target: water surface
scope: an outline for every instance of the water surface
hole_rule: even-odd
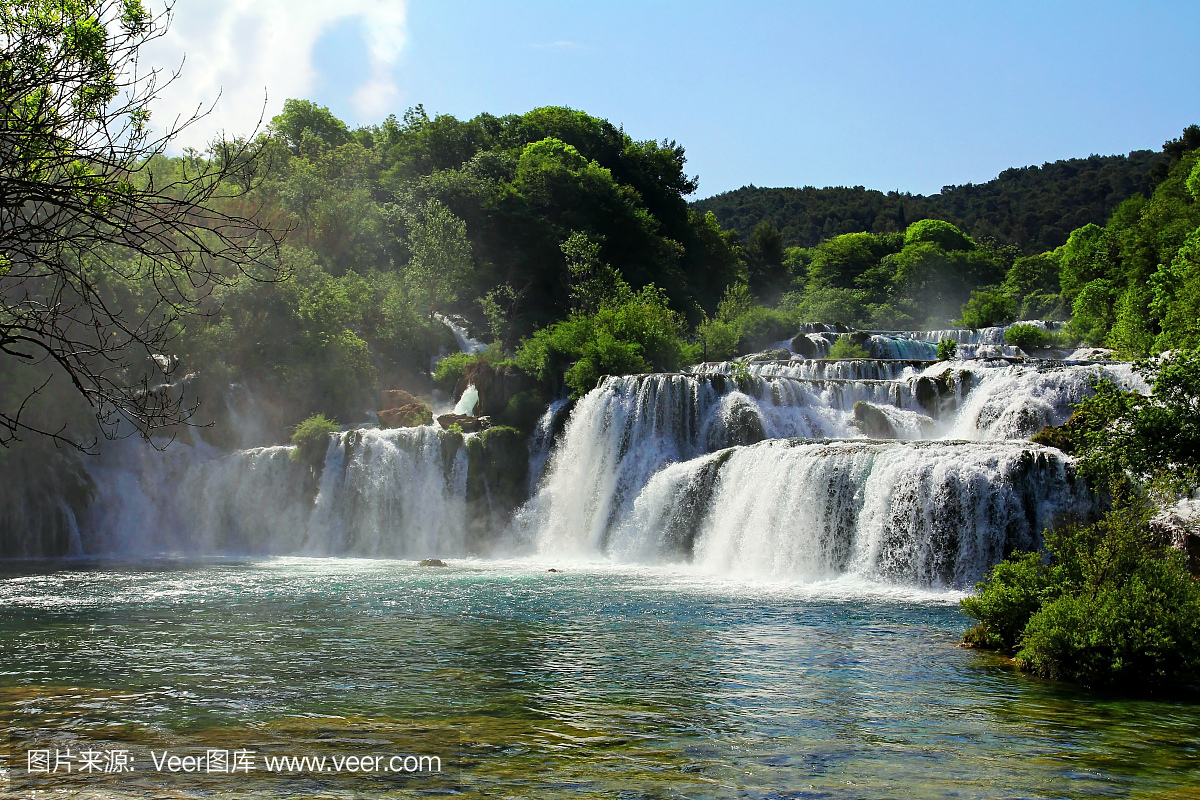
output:
[[[34,564],[0,566],[0,796],[36,797],[530,797],[680,798],[917,797],[1191,797],[1200,783],[1200,706],[1183,703],[1112,699],[1017,674],[1004,660],[956,646],[965,624],[952,594],[863,585],[852,579],[810,585],[723,581],[665,569],[516,561],[456,561],[443,570],[401,561],[284,558],[259,561]],[[264,755],[437,755],[441,773],[267,773]],[[28,775],[28,749],[129,750],[133,773]],[[253,750],[258,768],[247,775],[156,773],[149,753],[202,754],[209,748]]]

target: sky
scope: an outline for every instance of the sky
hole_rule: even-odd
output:
[[[155,62],[184,69],[154,112],[160,124],[215,100],[214,112],[182,135],[178,144],[200,147],[218,131],[245,134],[278,112],[287,97],[315,99],[352,125],[373,124],[420,102],[429,114],[520,113],[539,106],[563,104],[610,120],[636,139],[674,139],[686,148],[688,173],[700,176],[697,198],[745,186],[855,186],[929,194],[945,185],[988,181],[1004,169],[1062,159],[1158,148],[1189,124],[1200,123],[1200,2],[812,2],[679,2],[383,0],[177,0],[173,29],[152,50]]]

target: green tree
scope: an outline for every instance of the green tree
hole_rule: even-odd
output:
[[[442,304],[454,300],[457,292],[469,274],[472,266],[470,243],[467,238],[465,223],[438,200],[429,200],[413,215],[410,222],[409,245],[411,256],[406,272],[409,281],[421,293],[431,318]]]
[[[975,243],[951,223],[934,219],[925,219],[913,223],[907,228],[904,238],[904,245],[908,246],[919,243],[931,243],[948,252],[971,250],[975,249]]]
[[[306,149],[305,138],[307,136],[326,146],[335,147],[345,144],[350,140],[350,133],[347,125],[332,114],[328,108],[320,106],[311,101],[299,99],[287,99],[280,114],[271,119],[269,131],[282,139],[293,152],[300,153]]]
[[[585,314],[595,313],[602,305],[622,302],[631,298],[632,290],[616,270],[600,260],[601,244],[590,240],[586,234],[577,231],[571,234],[560,246],[566,260],[570,286],[570,296],[573,311]]]
[[[777,296],[786,282],[787,270],[784,264],[784,253],[782,236],[776,227],[765,220],[756,225],[751,233],[746,251],[749,283],[751,289],[758,297],[771,298]]]
[[[1016,318],[1017,303],[1014,299],[1003,292],[991,289],[984,289],[972,292],[967,304],[963,307],[961,316],[957,323],[968,328],[983,328],[1007,324]]]
[[[869,352],[859,344],[855,343],[848,335],[843,335],[838,337],[830,348],[828,359],[851,359],[870,358]]]

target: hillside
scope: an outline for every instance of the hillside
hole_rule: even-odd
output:
[[[1169,159],[1165,153],[1143,150],[1121,155],[1063,160],[1036,166],[1008,169],[988,183],[944,187],[941,193],[928,196],[870,190],[863,187],[771,188],[748,186],[691,203],[694,210],[712,211],[723,227],[735,229],[747,240],[755,224],[768,219],[783,233],[784,245],[810,247],[822,240],[845,233],[903,231],[912,221],[928,218],[948,220],[973,237],[994,236],[1000,243],[1017,245],[1025,254],[1043,252],[1065,243],[1071,231],[1090,223],[1103,225],[1120,203],[1136,193],[1150,195],[1156,170],[1161,173]]]

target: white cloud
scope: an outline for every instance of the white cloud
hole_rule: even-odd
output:
[[[186,54],[182,73],[152,108],[154,121],[160,129],[219,98],[214,113],[183,133],[175,145],[202,148],[219,132],[235,135],[248,135],[258,123],[266,97],[266,121],[278,111],[287,97],[309,97],[318,77],[312,58],[314,45],[336,22],[358,18],[366,40],[371,77],[353,93],[352,104],[363,120],[372,119],[393,108],[399,94],[392,77],[406,34],[407,0],[178,0],[170,33],[147,48],[147,61],[170,70],[177,67]]]

